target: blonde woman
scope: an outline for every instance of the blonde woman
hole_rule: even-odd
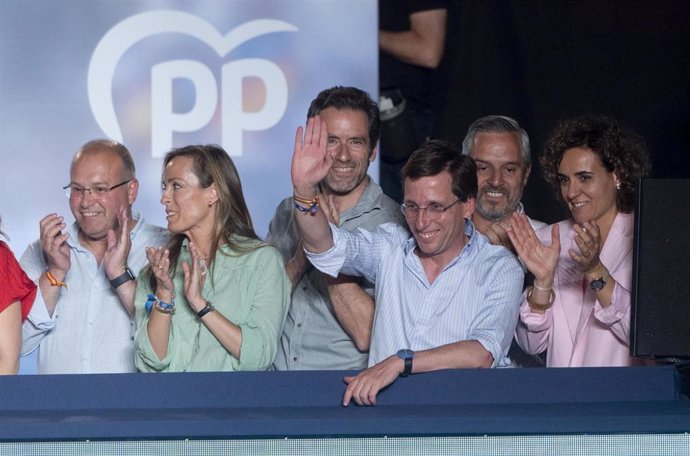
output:
[[[266,370],[273,361],[289,304],[290,282],[284,271],[282,258],[275,249],[260,241],[254,231],[235,166],[225,151],[217,146],[186,146],[169,152],[164,159],[161,202],[165,207],[171,239],[167,247],[146,249],[150,265],[140,275],[135,299],[137,328],[135,343],[137,352],[136,364],[139,371],[215,371]]]

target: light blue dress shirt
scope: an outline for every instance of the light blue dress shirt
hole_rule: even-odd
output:
[[[75,223],[69,227],[70,268],[64,280],[69,288],[61,288],[56,306],[51,318],[48,312],[39,287],[35,302],[23,327],[22,356],[39,348],[38,363],[38,374],[91,373],[122,373],[135,371],[133,335],[134,323],[111,287],[101,264],[97,263],[93,254],[78,242],[78,229]],[[130,233],[132,244],[128,259],[128,265],[135,275],[147,264],[145,247],[166,245],[169,233],[162,228],[146,224],[140,214],[134,213],[137,223]],[[31,279],[37,282],[39,277],[48,268],[39,239],[30,245],[22,256],[20,263]]]
[[[394,354],[400,349],[425,350],[464,340],[477,340],[494,357],[493,367],[503,367],[511,365],[507,354],[516,326],[524,276],[522,268],[516,257],[503,247],[491,245],[485,236],[476,231],[471,221],[465,220],[465,234],[470,238],[458,256],[451,261],[431,285],[415,251],[416,243],[407,230],[395,224],[386,224],[371,232],[363,230],[347,231],[331,225],[335,246],[321,254],[306,253],[312,264],[323,272],[334,276],[340,273],[363,276],[376,284],[376,305],[369,360],[371,366]]]

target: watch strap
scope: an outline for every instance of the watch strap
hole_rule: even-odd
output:
[[[403,372],[399,375],[405,377],[411,374],[412,372],[414,353],[411,349],[401,349],[395,354],[404,361],[404,367]]]
[[[205,307],[201,309],[201,310],[197,312],[197,317],[200,319],[207,314],[213,311],[215,311],[215,308],[210,301],[207,301]]]
[[[404,369],[401,375],[405,377],[410,375],[412,372],[413,360],[412,356],[404,359]]]
[[[119,276],[109,281],[110,285],[112,289],[116,289],[123,284],[131,280],[137,280],[130,268],[127,265],[125,268],[125,272]]]

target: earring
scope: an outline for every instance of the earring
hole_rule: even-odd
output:
[[[617,182],[616,185],[616,190],[620,190],[621,186],[620,182]]]

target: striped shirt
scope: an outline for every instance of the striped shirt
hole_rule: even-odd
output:
[[[469,240],[458,256],[451,261],[430,285],[416,251],[416,241],[404,228],[394,224],[384,224],[372,232],[361,229],[347,231],[331,225],[334,247],[321,254],[306,253],[313,265],[327,274],[335,276],[340,272],[364,277],[376,284],[376,306],[370,350],[369,367],[396,353],[400,349],[425,350],[464,340],[477,340],[494,358],[493,368],[511,365],[507,354],[515,329],[522,296],[524,273],[518,260],[504,247],[491,245],[485,237],[476,231],[471,221],[465,220],[465,232]]]

